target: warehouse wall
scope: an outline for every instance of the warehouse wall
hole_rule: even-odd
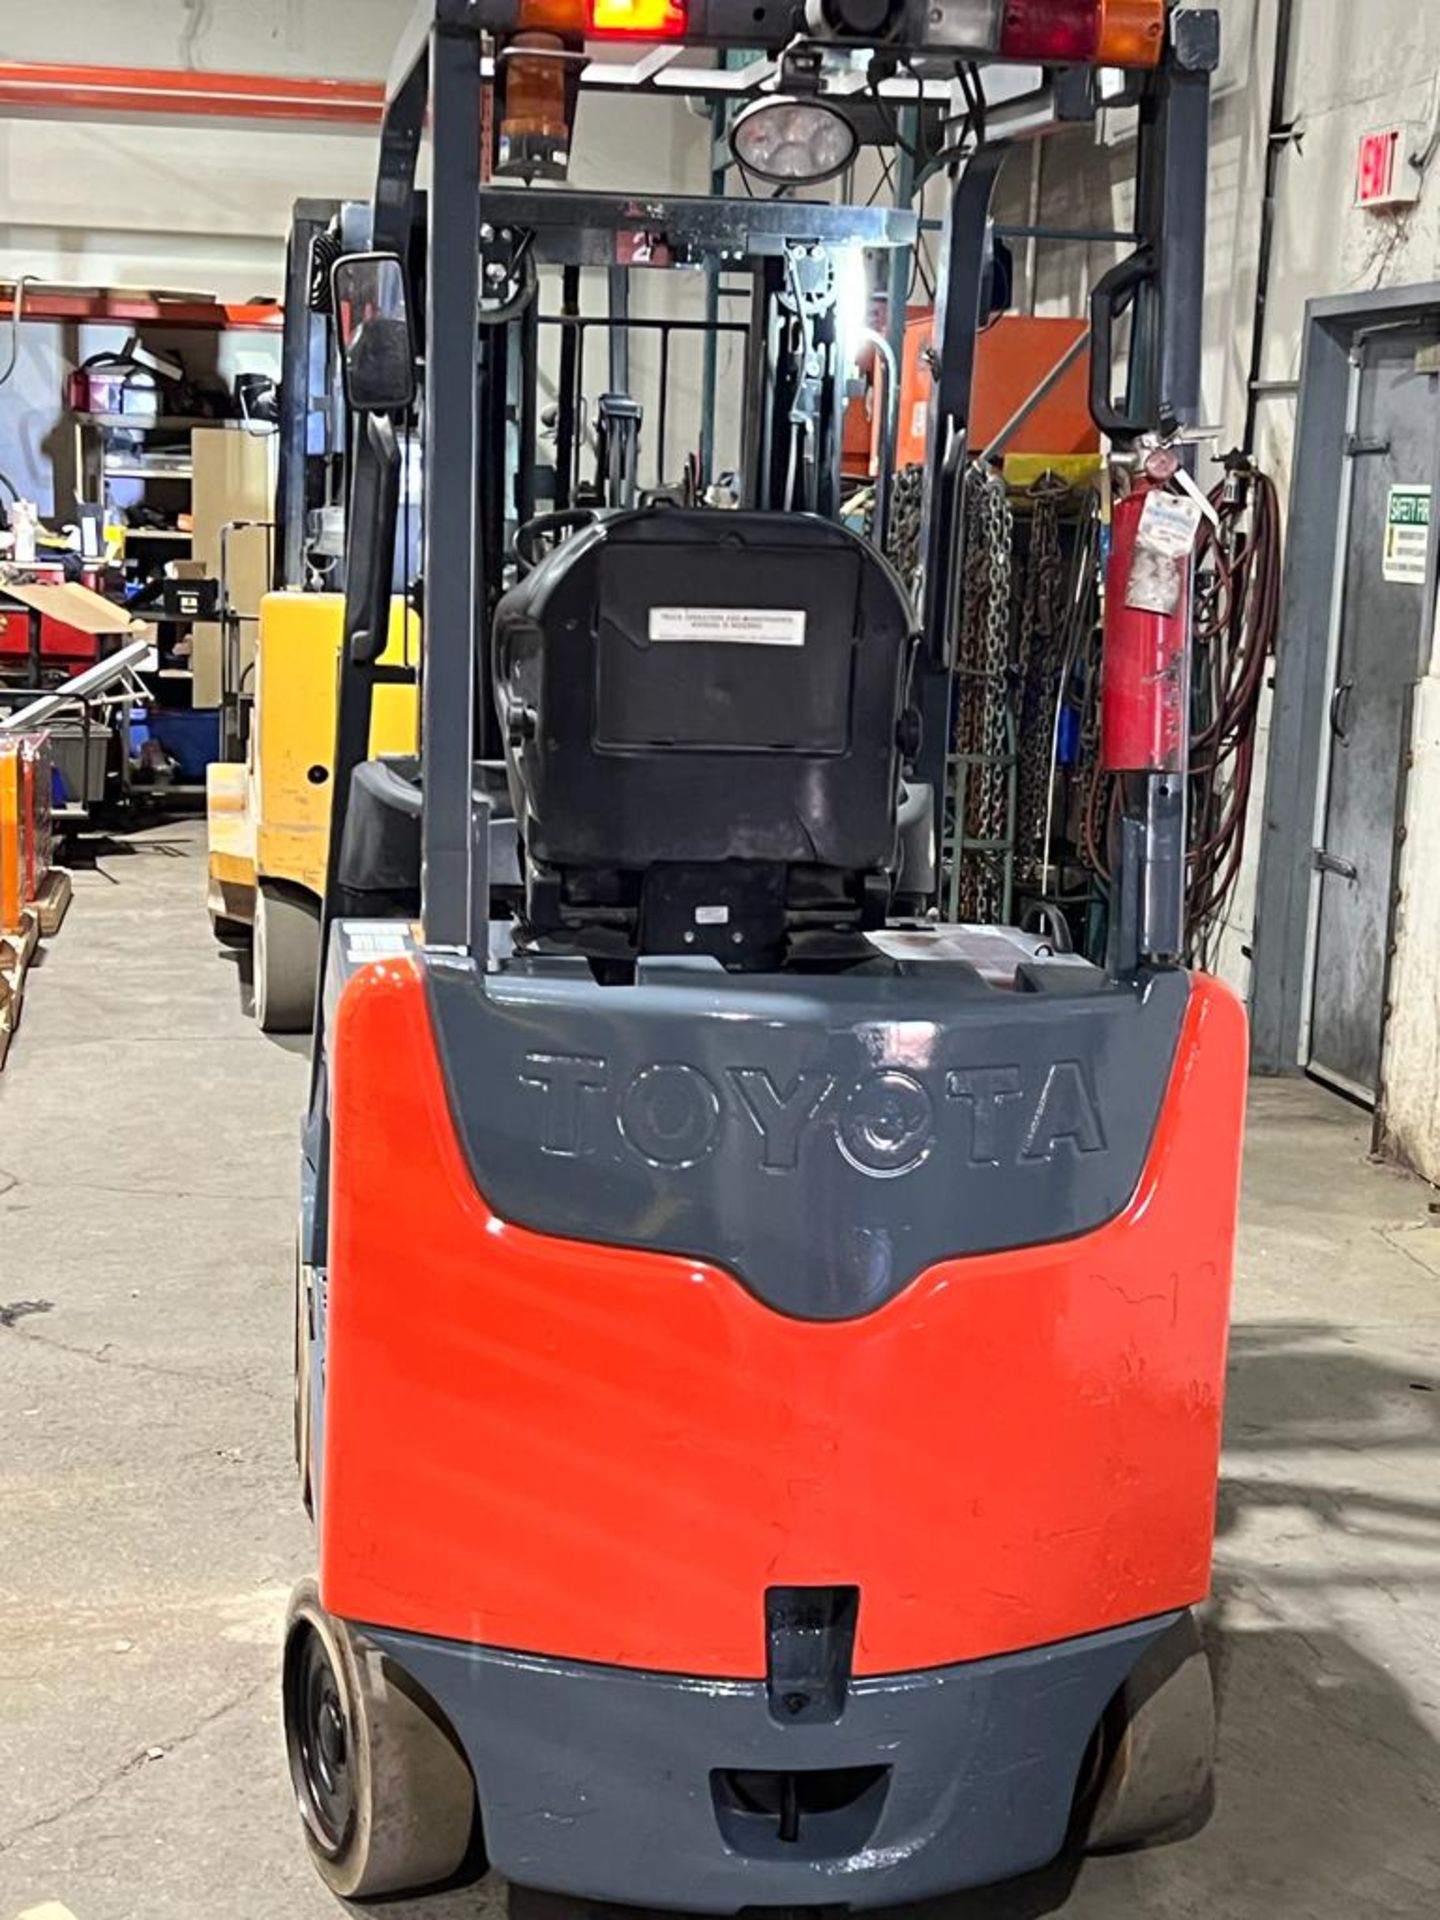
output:
[[[314,131],[303,123],[176,122],[135,123],[0,117],[0,277],[27,274],[73,284],[181,288],[237,299],[280,293],[291,204],[297,196],[368,198],[374,184],[375,136],[369,129]],[[209,0],[67,0],[62,7],[6,8],[4,55],[17,60],[98,60],[136,67],[185,68],[383,81],[411,0],[252,0],[244,7]],[[86,353],[120,344],[124,333],[31,326],[19,329],[16,372],[0,392],[0,469],[48,512],[64,509],[70,469],[59,400],[65,371]],[[708,183],[708,127],[679,101],[588,98],[582,103],[574,176],[576,185],[607,188],[643,183],[658,189],[704,191]],[[278,340],[235,334],[219,350],[221,371],[278,367]],[[636,312],[698,311],[698,290],[659,275],[636,296]],[[697,406],[699,357],[686,349],[677,354],[673,421]],[[653,375],[654,351],[642,337],[633,353],[637,382]],[[193,334],[180,343],[188,361],[203,350]],[[671,439],[670,464],[678,466],[680,438]],[[0,370],[10,351],[0,328]]]
[[[0,119],[0,245],[7,267],[91,282],[153,282],[215,290],[231,296],[279,288],[277,245],[296,194],[359,195],[373,172],[373,139],[364,132],[311,131],[298,122],[249,127],[218,121],[147,124]],[[6,8],[5,56],[16,60],[109,62],[140,68],[195,68],[345,79],[382,79],[409,7],[408,0],[254,0],[242,7],[203,0],[66,0],[63,6]]]
[[[1433,127],[1440,104],[1440,8],[1404,0],[1298,0],[1287,110],[1304,137],[1281,157],[1275,255],[1262,375],[1266,383],[1298,380],[1306,302],[1313,297],[1430,281],[1440,275],[1440,159],[1432,164],[1418,207],[1396,214],[1365,213],[1352,206],[1357,146],[1365,131],[1396,119]],[[1244,425],[1277,0],[1220,0],[1227,47],[1213,114],[1208,286],[1205,316],[1204,418],[1218,427],[1220,451],[1238,442]],[[1419,690],[1402,887],[1403,896],[1386,1065],[1389,1132],[1396,1150],[1432,1179],[1440,1180],[1440,911],[1433,878],[1440,846],[1440,655]],[[1134,144],[1123,124],[1057,136],[1043,150],[1042,185],[1046,222],[1123,228],[1131,214]],[[1040,249],[1031,291],[1040,312],[1076,312],[1114,250],[1070,245]],[[1221,971],[1244,990],[1249,979],[1267,736],[1263,727],[1246,862],[1222,944]],[[1261,403],[1257,453],[1288,498],[1298,408],[1293,393],[1269,393]],[[1021,217],[1031,187],[1026,155],[1019,155],[1002,187],[1006,216]]]

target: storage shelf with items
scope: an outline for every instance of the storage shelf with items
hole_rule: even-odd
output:
[[[102,369],[89,369],[92,405],[72,407],[78,498],[102,513],[109,537],[123,555],[127,599],[158,627],[157,668],[147,679],[155,708],[143,729],[141,776],[164,777],[171,792],[203,791],[205,765],[233,748],[247,664],[244,627],[239,646],[227,632],[215,585],[224,574],[232,625],[255,613],[269,582],[269,537],[235,529],[270,519],[273,499],[273,435],[266,423],[166,407],[163,391],[143,369],[132,375],[117,355]]]
[[[130,393],[137,407],[150,400],[149,417],[136,411],[74,411],[76,490],[81,503],[100,510],[112,549],[118,533],[128,601],[155,623],[157,638],[157,669],[144,680],[156,704],[188,709],[192,691],[192,622],[169,617],[160,603],[161,580],[170,562],[191,560],[194,542],[192,503],[194,457],[190,422],[158,413],[152,390],[121,388],[118,398]],[[120,375],[95,376],[116,383]]]

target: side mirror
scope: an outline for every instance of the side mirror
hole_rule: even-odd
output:
[[[416,398],[415,346],[410,321],[404,268],[398,257],[388,252],[344,255],[335,262],[331,275],[332,299],[341,350],[342,377],[347,404],[356,414],[404,413]]]

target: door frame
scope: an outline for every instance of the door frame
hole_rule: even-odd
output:
[[[1327,803],[1330,702],[1344,606],[1345,565],[1353,494],[1353,458],[1345,450],[1360,389],[1357,354],[1367,335],[1440,320],[1440,281],[1311,300],[1305,310],[1297,427],[1294,439],[1279,653],[1275,673],[1259,862],[1251,981],[1252,1069],[1261,1075],[1301,1074],[1309,1026],[1317,890],[1312,855],[1324,826],[1318,810]],[[1432,538],[1416,644],[1415,681],[1428,671],[1435,637],[1423,609],[1435,608],[1440,569],[1440,541]],[[1397,856],[1407,800],[1405,739],[1397,755]],[[1378,1135],[1383,1116],[1386,1009],[1382,1016],[1381,1083],[1376,1110]],[[1428,479],[1440,501],[1440,424]],[[1393,938],[1393,888],[1385,973],[1387,1002]],[[1410,725],[1410,701],[1401,727]]]

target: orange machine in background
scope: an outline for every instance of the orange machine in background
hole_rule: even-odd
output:
[[[0,737],[0,934],[10,933],[22,927],[24,909],[35,901],[50,869],[52,850],[50,741],[44,732]]]
[[[1086,331],[1084,319],[1004,315],[977,338],[971,444],[976,453],[989,445]],[[1083,352],[1005,446],[1006,455],[1085,456],[1099,454],[1099,434],[1090,416],[1088,403],[1089,355]],[[932,340],[933,312],[927,305],[908,308],[902,361],[899,421],[895,469],[924,463],[931,376],[924,356]],[[869,392],[850,401],[845,423],[844,470],[855,479],[874,474],[883,396],[883,370],[878,394],[872,362]]]

